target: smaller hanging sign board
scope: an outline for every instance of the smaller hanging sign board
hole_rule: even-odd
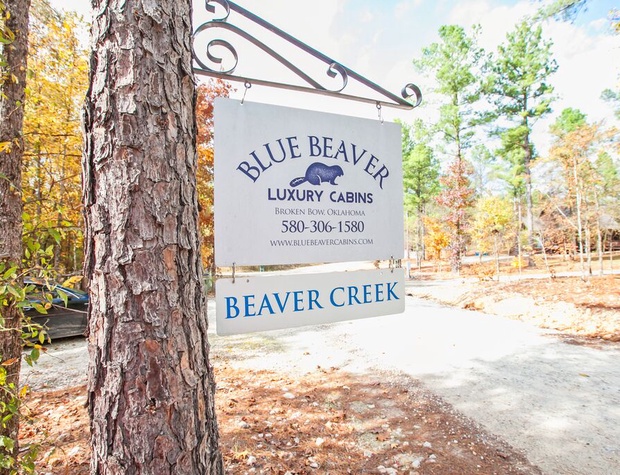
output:
[[[398,124],[284,107],[217,98],[215,102],[215,164],[214,168],[215,256],[217,266],[248,265],[261,265],[378,260],[397,258],[402,255],[404,245],[401,128]]]
[[[247,278],[225,279],[218,279],[216,283],[216,326],[218,335],[228,335],[338,322],[391,314],[403,313],[405,307],[404,288],[404,268],[316,274],[261,276]]]

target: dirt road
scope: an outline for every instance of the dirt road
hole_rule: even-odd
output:
[[[302,374],[317,367],[336,367],[352,373],[392,374],[396,372],[418,378],[432,391],[463,413],[526,454],[530,460],[548,474],[601,475],[620,473],[620,345],[613,344],[597,347],[569,345],[557,336],[524,323],[474,312],[445,307],[413,297],[407,297],[407,308],[404,314],[309,328],[287,330],[244,336],[222,337],[211,335],[212,355],[215,365],[220,357],[240,368],[265,369]],[[23,378],[35,389],[76,385],[85,382],[87,356],[84,342],[78,339],[52,346],[35,369],[25,368]],[[210,303],[210,318],[214,316],[213,303]]]

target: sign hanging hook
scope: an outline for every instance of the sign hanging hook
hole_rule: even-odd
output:
[[[380,102],[378,102],[377,101],[376,106],[378,113],[378,117],[382,125],[384,122],[384,120],[382,116],[382,106]]]
[[[247,91],[252,87],[252,84],[248,81],[247,80],[244,82],[244,86],[245,88],[243,96],[241,100],[241,104],[243,105],[246,95]]]

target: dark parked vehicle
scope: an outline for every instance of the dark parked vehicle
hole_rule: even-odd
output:
[[[51,340],[84,335],[87,327],[87,311],[89,303],[89,297],[86,292],[66,287],[54,282],[29,280],[24,283],[33,289],[28,293],[27,298],[34,305],[24,307],[24,314],[32,319],[31,321],[44,327]],[[46,314],[40,313],[35,307],[35,303],[48,308]]]

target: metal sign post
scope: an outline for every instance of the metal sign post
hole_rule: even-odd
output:
[[[406,84],[401,91],[401,97],[390,92],[331,58],[316,50],[254,14],[231,1],[225,0],[206,0],[205,7],[206,11],[215,15],[219,5],[222,14],[198,26],[194,34],[194,73],[227,80],[325,95],[333,97],[375,104],[379,107],[384,106],[409,109],[419,106],[422,100],[422,94],[418,86],[412,83]],[[257,47],[299,78],[305,85],[285,83],[272,79],[236,75],[235,71],[241,60],[238,51],[229,40],[221,38],[212,38],[208,36],[219,30],[226,30],[241,41],[245,41]],[[324,79],[317,79],[294,64],[292,59],[288,59],[266,43],[230,22],[231,12],[235,12],[301,52],[324,65],[324,73],[331,79],[340,78],[339,87],[330,89],[322,84]],[[356,83],[375,95],[375,97],[347,94],[346,89]],[[223,51],[227,52],[232,64],[225,67],[223,55],[217,53]]]
[[[216,310],[217,332],[224,335],[289,328],[404,312],[404,270],[392,268],[395,261],[399,263],[404,247],[401,130],[398,124],[385,124],[380,111],[383,106],[411,109],[421,104],[422,95],[417,85],[406,84],[400,98],[234,3],[226,0],[206,0],[205,9],[216,17],[200,25],[194,33],[194,73],[244,83],[245,93],[254,84],[376,104],[379,121],[262,104],[237,101],[221,98],[215,103],[215,255],[217,266],[233,266],[233,279],[218,279],[216,286]],[[373,269],[361,271],[298,275],[235,277],[235,266],[242,265],[286,264],[384,260],[390,261],[390,270]],[[297,79],[298,83],[234,73],[241,61],[240,49],[233,47],[232,40],[242,40],[259,49]],[[272,35],[279,41],[319,63],[326,77],[318,78],[277,51],[265,41],[229,21],[233,12]],[[352,83],[365,94],[349,93]],[[338,87],[328,88],[323,83],[336,81]],[[224,37],[212,38],[214,32],[222,32]]]

